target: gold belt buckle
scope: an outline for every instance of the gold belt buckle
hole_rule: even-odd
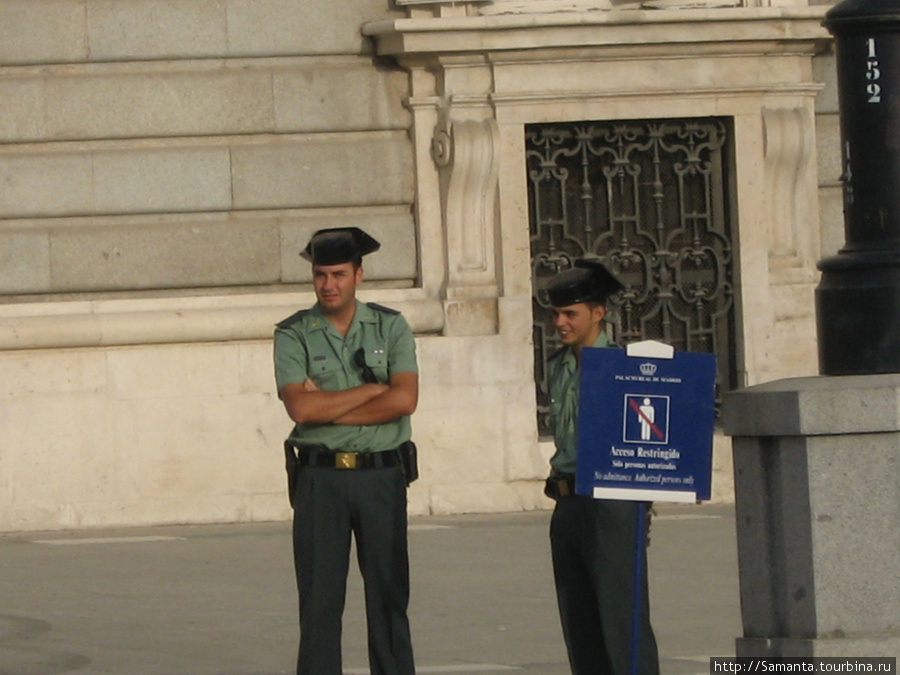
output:
[[[357,453],[347,452],[335,452],[335,468],[342,469],[353,469],[357,468]]]
[[[568,482],[564,479],[558,479],[557,484],[558,490],[561,497],[567,497],[571,495],[569,488]]]

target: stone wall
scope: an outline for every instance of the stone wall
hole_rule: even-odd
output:
[[[551,448],[537,439],[532,373],[530,264],[522,128],[531,121],[647,117],[665,100],[667,115],[732,115],[736,120],[740,201],[744,379],[750,383],[790,374],[810,374],[811,306],[820,213],[803,160],[817,151],[788,144],[766,157],[763,130],[790,130],[796,120],[809,140],[813,96],[809,17],[772,10],[760,21],[745,8],[738,21],[693,13],[687,23],[677,11],[650,12],[638,22],[592,26],[576,12],[538,20],[519,16],[516,30],[504,30],[503,3],[495,6],[497,32],[425,31],[427,38],[471,39],[483,52],[429,63],[377,54],[361,27],[384,26],[405,16],[383,0],[0,0],[0,530],[287,518],[280,444],[289,425],[273,387],[270,338],[274,322],[313,302],[307,266],[296,255],[315,229],[349,223],[361,225],[384,243],[367,262],[363,298],[402,309],[417,335],[422,387],[413,427],[420,446],[422,478],[409,491],[413,514],[546,508],[540,489]],[[763,195],[769,167],[785,170],[799,182],[803,199],[785,212]],[[796,212],[798,205],[813,217],[788,228],[802,254],[778,258],[768,216]],[[730,452],[719,437],[713,490],[719,500],[731,499]],[[684,68],[694,44],[703,44],[703,68]],[[452,22],[466,17],[465,2],[446,6]],[[829,155],[819,143],[820,177]],[[759,43],[763,59],[743,46]],[[831,109],[819,98],[820,117]]]
[[[370,278],[413,280],[416,276],[411,147],[406,132],[410,118],[402,103],[407,77],[398,69],[374,63],[357,28],[363,21],[388,14],[381,0],[340,3],[260,0],[252,2],[144,0],[51,0],[44,2],[1,0],[0,17],[0,294],[45,294],[281,284],[308,281],[309,273],[295,253],[313,230],[351,219],[388,241],[389,260],[370,269]]]
[[[309,266],[296,255],[316,229],[352,223],[363,227],[382,242],[382,250],[367,260],[364,298],[401,308],[418,335],[422,397],[414,424],[422,455],[422,477],[410,492],[411,512],[513,510],[541,506],[539,480],[547,466],[535,440],[528,298],[493,298],[473,314],[463,301],[451,303],[458,327],[446,331],[440,284],[445,274],[441,240],[417,233],[412,211],[416,193],[405,71],[373,54],[360,26],[395,15],[384,0],[355,0],[339,3],[305,0],[0,0],[0,530],[157,523],[279,519],[288,517],[280,444],[290,425],[273,388],[270,339],[274,322],[312,302]]]
[[[95,348],[0,351],[0,528],[5,531],[162,523],[251,521],[289,518],[281,445],[290,425],[274,390],[269,340],[252,340]],[[509,329],[520,329],[518,344],[497,336],[482,338],[419,338],[417,343],[421,369],[420,405],[412,423],[421,454],[421,478],[410,490],[410,511],[416,514],[503,511],[539,508],[542,500],[535,480],[545,472],[546,462],[535,442],[533,391],[522,373],[530,355],[528,314],[510,306]]]

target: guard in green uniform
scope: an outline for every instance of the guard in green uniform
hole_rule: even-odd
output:
[[[274,337],[275,372],[279,395],[295,426],[286,444],[290,496],[294,509],[293,532],[295,568],[299,595],[300,639],[297,675],[342,675],[341,630],[352,533],[365,586],[370,672],[374,675],[413,675],[414,664],[407,612],[409,589],[406,488],[413,469],[406,461],[410,447],[410,416],[417,405],[418,381],[414,339],[408,324],[397,311],[356,300],[356,289],[363,277],[362,256],[379,249],[379,243],[358,228],[336,228],[317,232],[301,255],[312,263],[317,304],[278,323]]]
[[[598,261],[578,259],[572,269],[562,272],[552,279],[548,290],[555,326],[564,346],[550,358],[548,365],[551,400],[550,422],[556,446],[545,493],[556,501],[550,528],[552,559],[560,616],[572,675],[630,675],[631,663],[635,574],[635,540],[638,535],[638,504],[626,501],[602,500],[575,494],[580,353],[583,347],[615,347],[605,332],[604,319],[609,296],[623,289],[622,284]],[[642,598],[638,629],[639,651],[637,672],[641,675],[659,675],[657,644],[650,624],[647,578],[643,573],[637,582]],[[639,550],[644,559],[641,569],[646,570],[646,538],[642,536]]]

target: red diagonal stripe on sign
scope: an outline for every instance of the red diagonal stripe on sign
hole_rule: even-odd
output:
[[[659,439],[664,440],[665,437],[663,433],[641,410],[634,399],[630,398],[628,401],[630,406],[639,416],[642,419],[649,424],[653,432]]]

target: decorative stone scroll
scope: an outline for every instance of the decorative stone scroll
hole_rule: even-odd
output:
[[[493,257],[494,216],[499,168],[499,130],[494,118],[451,121],[444,112],[435,131],[432,142],[432,155],[441,177],[442,213],[447,241],[448,271],[447,297],[465,297],[484,295],[476,289],[496,291]]]
[[[770,211],[769,252],[770,261],[781,267],[801,266],[811,257],[800,232],[807,230],[809,225],[804,202],[808,192],[803,184],[812,169],[811,160],[815,143],[813,124],[810,113],[801,108],[775,109],[763,108],[766,191]]]

